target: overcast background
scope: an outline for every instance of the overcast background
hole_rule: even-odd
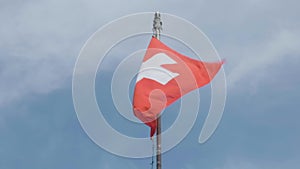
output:
[[[0,169],[17,169],[21,168],[36,169],[44,168],[79,169],[83,168],[94,169],[128,168],[137,169],[150,168],[151,159],[132,159],[115,156],[103,150],[91,141],[82,129],[76,117],[72,101],[72,74],[76,59],[82,46],[95,31],[105,24],[124,15],[140,12],[159,11],[176,15],[188,20],[201,29],[212,41],[221,57],[227,61],[224,67],[227,76],[228,94],[224,115],[219,127],[209,141],[204,144],[198,144],[198,136],[209,106],[209,86],[200,89],[202,108],[195,125],[190,134],[174,149],[163,155],[163,168],[196,169],[298,169],[300,158],[300,115],[299,107],[300,39],[299,2],[295,0],[278,1],[264,0],[227,1],[203,0],[178,1],[138,0],[127,1],[121,0],[102,1],[58,0],[49,1],[41,0],[14,0],[8,1],[0,0]],[[137,130],[131,130],[118,123],[108,114],[106,116],[113,126],[123,132],[137,136],[136,132],[148,136],[149,128],[144,125],[137,125]],[[109,70],[98,76],[96,82],[98,90],[106,91],[109,98],[110,75],[113,70]],[[116,114],[111,99],[105,99],[99,96],[99,105],[106,105],[105,109],[112,114]],[[103,63],[106,68],[111,64],[117,64],[122,56],[111,57]],[[171,123],[174,117],[162,117],[166,121],[164,129]],[[143,49],[147,46],[149,38],[138,43]],[[176,104],[168,110],[177,109]],[[133,44],[132,40],[128,46]]]

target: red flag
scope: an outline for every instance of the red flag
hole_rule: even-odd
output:
[[[140,71],[138,75],[134,92],[133,105],[134,115],[151,128],[150,136],[152,137],[156,132],[157,118],[160,114],[162,110],[184,95],[193,90],[202,87],[210,82],[222,66],[223,62],[207,63],[192,59],[177,52],[167,46],[154,37],[152,39],[149,45],[143,60]]]

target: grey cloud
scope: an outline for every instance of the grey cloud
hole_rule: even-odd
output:
[[[245,83],[249,83],[249,81],[257,81],[262,82],[265,80],[260,75],[268,73],[269,72],[265,72],[267,67],[271,66],[275,64],[282,64],[282,61],[287,60],[293,60],[297,59],[300,55],[300,50],[299,48],[300,42],[298,37],[300,36],[300,32],[294,31],[285,30],[281,30],[273,35],[270,39],[259,42],[256,43],[241,49],[240,53],[244,58],[237,62],[231,69],[228,75],[228,82],[230,88],[234,88],[244,83],[245,77],[249,80]],[[282,71],[288,71],[286,70],[279,70]],[[251,78],[249,79],[249,75]]]
[[[188,3],[169,1],[158,2],[154,1],[144,2],[136,0],[131,2],[114,0],[112,1],[73,1],[66,0],[62,1],[16,1],[2,2],[0,16],[2,23],[0,30],[0,38],[1,60],[0,77],[2,82],[0,87],[2,95],[0,97],[0,105],[16,100],[20,99],[28,94],[41,93],[47,93],[52,91],[65,85],[66,79],[71,77],[74,63],[81,47],[91,34],[104,24],[123,15],[136,12],[153,11],[159,10],[163,12],[171,13],[187,19],[191,21],[204,30],[216,45],[219,50],[221,57],[228,58],[228,62],[235,63],[229,66],[229,75],[233,84],[239,81],[240,77],[250,72],[250,67],[244,67],[249,58],[253,58],[252,63],[254,67],[261,67],[271,60],[273,53],[267,52],[281,44],[275,44],[261,51],[265,53],[258,52],[256,47],[257,42],[265,42],[272,45],[272,38],[288,38],[293,41],[281,48],[281,56],[288,53],[288,45],[294,42],[294,44],[298,43],[296,38],[299,32],[291,31],[297,22],[296,11],[297,1],[288,1],[284,3],[267,1],[245,1],[241,2],[231,1],[222,2],[206,1],[192,1]],[[264,36],[263,32],[275,27],[278,31],[278,27],[283,27],[278,36],[268,38],[268,34]],[[251,43],[242,48],[238,45],[245,43],[243,37],[248,37],[257,32],[263,36],[248,40]],[[249,56],[251,52],[247,54],[242,52],[246,47],[248,51],[256,51],[258,56],[263,55],[262,59],[256,61],[254,57]],[[246,56],[238,58],[237,54]],[[231,47],[236,50],[230,52]]]

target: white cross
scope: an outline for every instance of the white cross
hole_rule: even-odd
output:
[[[177,64],[177,62],[172,59],[167,55],[164,53],[158,53],[153,56],[145,62],[142,63],[141,68],[137,77],[137,79],[136,83],[144,78],[150,79],[155,81],[159,83],[164,85],[174,78],[179,75],[178,73],[174,73],[165,68],[161,67],[161,65],[170,64]]]

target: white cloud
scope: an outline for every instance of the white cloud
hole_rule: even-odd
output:
[[[243,55],[243,57],[234,61],[235,63],[231,68],[227,80],[229,88],[235,88],[242,84],[255,82],[256,83],[263,83],[266,77],[275,75],[269,75],[266,69],[270,66],[278,64],[284,64],[284,61],[289,60],[295,60],[300,57],[300,41],[298,37],[300,36],[300,31],[282,30],[277,33],[273,35],[270,39],[266,39],[260,42],[256,42],[255,44],[249,45],[240,50],[235,50],[241,55]],[[285,70],[278,70],[281,71],[287,71]]]

